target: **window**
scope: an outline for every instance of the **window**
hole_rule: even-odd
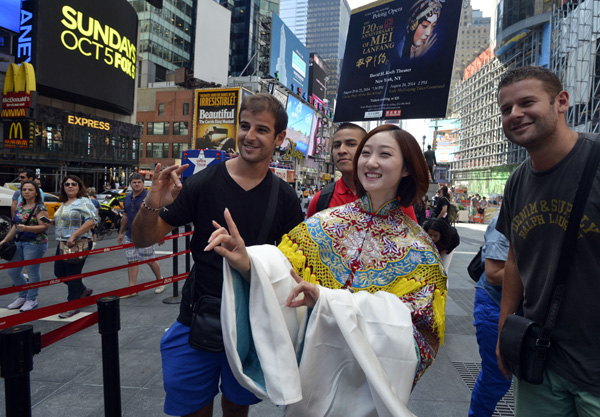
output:
[[[164,103],[159,103],[158,106],[158,116],[162,116],[164,115],[164,111],[165,107]]]
[[[173,143],[173,150],[172,157],[175,158],[181,158],[182,156],[182,152],[185,150],[189,149],[189,144],[187,143]]]
[[[188,135],[188,122],[174,122],[173,131],[173,135]]]
[[[183,103],[183,115],[186,116],[184,115],[189,115],[189,107],[190,109],[189,103]]]
[[[168,158],[168,151],[169,147],[168,143],[147,143],[146,150],[146,158]]]
[[[170,122],[148,122],[147,135],[169,135],[170,126]]]

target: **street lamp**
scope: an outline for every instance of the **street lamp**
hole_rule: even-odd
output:
[[[427,136],[423,135],[422,140],[423,138],[422,147],[423,153],[425,150],[425,145],[426,137]]]

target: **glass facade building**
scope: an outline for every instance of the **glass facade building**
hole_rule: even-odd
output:
[[[343,56],[345,50],[347,34],[349,26],[351,10],[347,0],[308,0],[307,27],[307,34],[306,45],[309,51],[319,54],[330,70],[329,79],[327,86],[327,97],[331,107],[336,97]]]
[[[145,0],[128,0],[138,14],[139,22],[139,46],[138,55],[142,60],[142,66],[140,74],[139,86],[146,86],[150,83],[166,81],[166,74],[178,68],[183,67],[191,68],[193,63],[194,27],[195,0],[164,0],[162,10],[151,5]]]
[[[280,16],[283,21],[299,40],[306,46],[307,38],[308,0],[282,0],[280,4]]]

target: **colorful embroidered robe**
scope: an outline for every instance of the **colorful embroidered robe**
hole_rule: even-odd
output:
[[[392,200],[373,213],[370,198],[366,195],[352,203],[322,211],[299,225],[283,238],[279,248],[286,256],[298,274],[307,281],[333,289],[350,287],[355,291],[385,291],[399,296],[411,312],[415,342],[418,347],[420,356],[414,383],[418,380],[433,361],[444,335],[446,288],[447,277],[436,249],[426,232],[402,212],[398,200]]]

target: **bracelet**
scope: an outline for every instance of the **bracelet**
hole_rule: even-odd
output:
[[[155,208],[149,207],[146,203],[144,199],[141,206],[148,210],[154,212],[167,211],[169,210],[165,207]]]

